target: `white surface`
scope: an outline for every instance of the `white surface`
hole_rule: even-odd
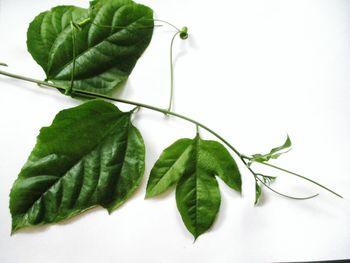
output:
[[[254,183],[251,175],[241,166],[244,192],[241,198],[221,182],[222,204],[214,227],[195,242],[185,228],[176,209],[174,191],[154,200],[144,200],[145,188],[149,170],[163,149],[179,137],[194,137],[194,127],[185,122],[144,110],[138,114],[135,123],[142,133],[147,146],[147,166],[142,185],[126,204],[109,216],[103,209],[96,209],[64,223],[20,232],[10,237],[11,218],[8,207],[10,188],[35,143],[40,127],[49,125],[58,111],[79,104],[75,100],[61,95],[54,90],[40,89],[36,85],[0,76],[0,119],[1,123],[0,150],[0,216],[0,262],[8,263],[15,262],[153,262],[256,262],[314,260],[350,258],[350,174],[350,123],[349,119],[350,107],[350,2],[345,0],[291,0],[285,1],[235,0],[201,1],[195,0],[147,0],[141,2],[153,7],[158,18],[170,21],[179,26],[188,25],[191,36],[187,41],[176,40],[174,53],[176,58],[175,75],[175,110],[193,117],[214,128],[241,151],[248,154],[266,151],[283,142],[288,132],[293,142],[293,150],[275,163],[306,175],[344,195],[345,199],[340,199],[311,184],[281,173],[273,187],[288,194],[301,195],[320,193],[320,197],[306,201],[294,201],[282,198],[264,189],[264,202],[258,207],[254,207]],[[88,5],[88,1],[0,0],[0,61],[9,63],[9,71],[44,80],[44,74],[26,50],[26,32],[28,24],[38,13],[58,4]],[[137,65],[121,97],[163,107],[167,106],[169,81],[168,50],[172,31],[169,27],[156,28],[151,45]],[[202,132],[203,138],[213,138],[209,134]],[[117,105],[124,109],[131,109],[126,105]]]

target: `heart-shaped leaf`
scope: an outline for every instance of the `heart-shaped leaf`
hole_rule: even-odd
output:
[[[133,193],[139,184],[144,171],[144,164],[145,150],[142,138],[138,131],[131,123],[131,112],[121,112],[115,105],[99,100],[93,100],[77,107],[61,111],[55,118],[51,126],[42,128],[37,139],[37,143],[20,173],[12,188],[10,195],[10,208],[12,216],[12,232],[24,227],[57,222],[71,217],[97,205],[103,206],[111,212],[125,202],[128,197]]]
[[[187,228],[193,235],[196,238],[210,228],[214,221],[220,205],[220,194],[217,182],[215,176],[219,176],[226,184],[236,191],[241,192],[241,177],[237,165],[229,153],[223,145],[215,141],[202,140],[198,135],[193,139],[180,139],[163,151],[160,157],[152,168],[147,187],[146,197],[151,197],[159,194],[165,191],[172,185],[177,182],[176,195],[177,207]]]
[[[65,88],[70,88],[72,76],[74,80],[74,88],[101,93],[108,93],[126,81],[137,61],[147,47],[151,39],[154,25],[153,12],[150,8],[143,5],[137,4],[130,0],[106,0],[102,1],[92,1],[89,10],[73,6],[59,6],[38,15],[30,25],[27,34],[27,44],[29,52],[45,72],[48,80]]]

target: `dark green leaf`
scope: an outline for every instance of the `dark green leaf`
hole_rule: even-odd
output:
[[[63,31],[70,29],[70,25],[71,21],[79,21],[83,19],[88,17],[88,13],[86,9],[81,8],[73,6],[59,6],[53,8],[49,11],[44,12],[38,15],[31,23],[28,29],[27,36],[27,46],[29,51],[38,64],[42,67],[48,76],[49,70],[49,57],[51,53],[50,51],[56,40]],[[67,53],[72,53],[72,47],[64,51]]]
[[[207,168],[213,172],[223,180],[228,186],[237,191],[241,193],[241,176],[238,168],[235,162],[230,154],[222,144],[216,141],[202,140],[200,145],[203,159],[203,163],[208,166]]]
[[[210,228],[214,221],[220,205],[220,194],[215,176],[219,176],[230,187],[239,192],[241,191],[241,179],[239,171],[235,162],[224,146],[217,142],[202,140],[198,135],[193,139],[182,139],[177,141],[164,151],[154,166],[151,172],[147,187],[147,197],[155,196],[165,191],[172,185],[177,182],[176,193],[176,198],[178,209],[187,228],[193,235],[196,238]]]
[[[146,193],[146,197],[152,197],[157,195],[165,191],[172,185],[177,182],[184,173],[186,166],[192,152],[192,139],[180,139],[163,151],[160,157],[152,169],[150,177],[148,181]]]
[[[178,209],[182,217],[182,219],[188,230],[191,232],[195,239],[210,228],[214,221],[219,210],[221,199],[217,181],[216,181],[215,177],[208,175],[206,171],[203,170],[194,163],[192,169],[180,179],[176,189],[176,200]]]
[[[61,111],[55,118],[51,126],[42,128],[37,139],[37,143],[20,173],[12,188],[10,196],[10,208],[12,216],[12,232],[24,227],[57,222],[71,217],[97,205],[103,206],[110,212],[125,202],[128,197],[133,193],[139,184],[144,171],[144,144],[141,136],[137,129],[131,124],[131,112],[122,112],[112,104],[98,100],[94,100],[77,107]]]
[[[147,47],[152,37],[154,23],[152,10],[144,5],[137,4],[130,0],[105,0],[92,2],[90,9],[84,9],[72,6],[59,6],[38,15],[30,25],[27,34],[27,47],[33,57],[43,68],[49,81],[66,88],[70,87],[73,65],[75,60],[74,79],[74,88],[101,93],[108,93],[126,81],[137,61]],[[75,47],[73,47],[73,34],[75,41]],[[77,26],[72,28],[71,21]],[[73,48],[76,54],[74,58]]]

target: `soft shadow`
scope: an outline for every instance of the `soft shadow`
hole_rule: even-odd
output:
[[[52,223],[44,225],[39,225],[30,227],[26,227],[18,230],[14,233],[11,235],[19,235],[23,234],[25,235],[27,234],[40,233],[44,232],[52,226],[65,226],[65,225],[73,223],[79,220],[84,216],[89,213],[93,212],[104,209],[100,206],[96,206],[88,209],[76,215],[71,218],[65,219],[59,222]]]
[[[173,60],[173,63],[174,69],[177,62],[181,57],[185,56],[188,52],[188,50],[183,50],[179,52],[178,52]]]
[[[190,31],[189,36],[189,38],[185,41],[187,42],[189,47],[193,49],[199,50],[200,48],[193,35],[192,36]]]

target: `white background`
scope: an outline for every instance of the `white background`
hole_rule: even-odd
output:
[[[177,39],[174,46],[175,62],[175,111],[191,116],[213,128],[245,154],[262,153],[282,143],[288,132],[293,142],[293,150],[274,163],[308,176],[342,194],[345,199],[340,199],[314,185],[291,176],[269,170],[270,175],[279,175],[273,187],[287,194],[301,196],[320,193],[319,197],[306,201],[294,201],[283,198],[265,189],[261,205],[254,207],[254,182],[251,174],[239,163],[243,178],[243,193],[242,198],[219,181],[222,197],[221,209],[213,227],[195,242],[184,226],[177,211],[173,191],[152,200],[144,200],[145,188],[150,169],[163,149],[180,137],[193,137],[195,133],[194,125],[145,110],[140,111],[134,121],[142,133],[147,146],[146,171],[141,187],[126,204],[109,216],[105,210],[98,208],[60,224],[21,231],[10,237],[11,218],[8,207],[11,186],[34,145],[40,127],[49,126],[57,111],[80,104],[76,100],[61,95],[55,90],[40,88],[36,85],[0,76],[0,262],[153,262],[259,262],[338,259],[350,258],[350,139],[350,90],[350,0],[286,0],[235,0],[200,1],[196,0],[144,0],[140,2],[153,7],[157,18],[169,21],[179,26],[188,25],[190,36],[185,42]],[[26,32],[29,22],[39,13],[60,4],[88,5],[88,1],[76,0],[0,0],[0,61],[9,63],[8,71],[40,79],[45,79],[43,72],[26,50]],[[150,46],[140,60],[120,96],[129,99],[166,108],[169,92],[169,46],[173,31],[169,26],[156,29]],[[209,139],[214,138],[203,131],[202,136]],[[127,105],[120,105],[122,109],[132,109]]]

